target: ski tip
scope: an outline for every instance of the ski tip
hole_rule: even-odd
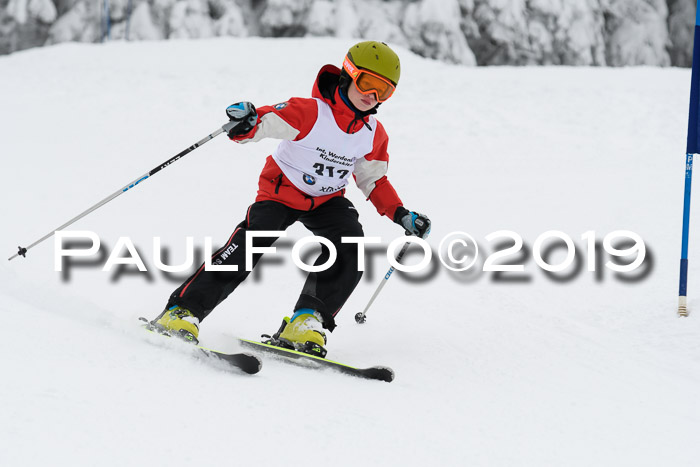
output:
[[[241,356],[245,358],[245,364],[240,367],[245,373],[250,374],[255,374],[261,371],[263,363],[261,359],[254,355],[250,353],[242,353]]]
[[[248,353],[244,353],[228,354],[198,347],[206,354],[227,362],[233,366],[248,374],[257,374],[262,368],[262,361],[255,355]]]
[[[392,382],[395,377],[395,372],[389,367],[378,366],[368,368],[363,371],[366,376],[372,379],[388,382]]]

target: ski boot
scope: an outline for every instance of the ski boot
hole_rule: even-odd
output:
[[[327,342],[326,335],[322,326],[322,318],[320,314],[310,309],[301,309],[296,311],[292,318],[285,317],[280,329],[275,335],[271,337],[269,343],[283,347],[317,356],[322,358],[326,356],[327,351],[324,347]]]
[[[153,323],[155,327],[167,335],[174,336],[198,345],[198,331],[199,319],[192,314],[189,310],[180,307],[176,305],[164,311],[162,315]]]

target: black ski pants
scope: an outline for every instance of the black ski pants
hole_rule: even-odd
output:
[[[245,220],[238,225],[226,244],[212,256],[212,265],[237,265],[239,271],[208,271],[203,265],[170,295],[168,306],[178,305],[189,310],[202,320],[238,286],[251,273],[245,269],[246,231],[282,231],[298,220],[316,236],[325,237],[335,245],[337,257],[333,265],[324,271],[309,273],[294,309],[310,308],[320,312],[324,320],[324,327],[332,331],[335,326],[335,317],[357,285],[362,275],[358,268],[357,244],[341,243],[341,237],[360,237],[364,235],[355,207],[347,198],[340,196],[332,198],[313,210],[307,211],[296,210],[274,201],[259,201],[250,206]],[[278,239],[270,237],[256,237],[253,243],[254,247],[269,247]],[[330,251],[323,245],[322,250],[314,265],[322,265],[329,259]],[[263,254],[257,253],[252,256],[254,267]]]

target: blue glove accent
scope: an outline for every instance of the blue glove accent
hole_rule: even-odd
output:
[[[250,132],[256,125],[258,116],[254,105],[249,102],[241,102],[227,106],[226,113],[230,121],[221,127],[228,135],[232,139],[236,136],[240,136]]]
[[[431,228],[431,222],[425,215],[412,211],[408,211],[399,219],[399,223],[405,230],[407,235],[417,236],[424,239],[429,235]]]

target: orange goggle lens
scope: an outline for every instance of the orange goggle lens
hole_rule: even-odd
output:
[[[355,83],[358,89],[361,93],[368,94],[375,91],[378,102],[383,102],[390,98],[396,88],[392,83],[388,82],[383,78],[365,71],[361,71],[356,80]]]
[[[366,70],[358,69],[346,56],[342,67],[346,70],[353,80],[358,90],[363,94],[375,93],[378,102],[383,102],[390,98],[395,90],[395,85],[382,76],[376,74]]]

